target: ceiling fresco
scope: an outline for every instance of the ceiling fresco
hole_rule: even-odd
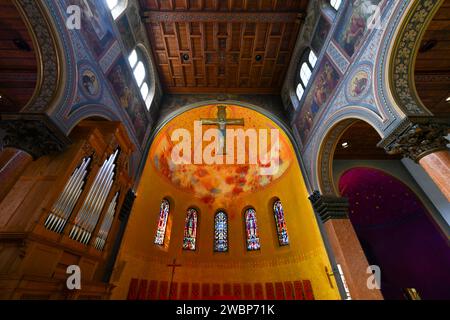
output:
[[[217,197],[235,197],[250,192],[254,192],[269,185],[283,176],[295,159],[295,155],[288,137],[272,120],[255,111],[242,107],[231,105],[225,105],[226,119],[243,119],[244,125],[228,125],[226,129],[255,129],[258,134],[263,130],[267,130],[268,137],[266,145],[269,151],[274,144],[270,133],[270,129],[279,129],[279,166],[277,172],[272,175],[261,175],[261,167],[271,166],[268,161],[263,160],[258,156],[257,162],[249,163],[249,140],[246,139],[245,151],[246,159],[244,164],[238,164],[236,151],[239,147],[236,142],[234,147],[235,153],[233,162],[225,165],[215,164],[175,164],[172,158],[172,151],[179,142],[171,139],[173,132],[178,129],[186,129],[194,138],[194,122],[204,118],[217,119],[218,105],[210,105],[193,109],[178,116],[165,125],[155,138],[149,154],[151,164],[157,172],[179,189],[187,192],[191,192],[205,203],[213,203]],[[207,129],[218,127],[214,125],[203,125],[203,135]],[[193,160],[196,147],[192,138],[191,143]],[[210,143],[203,141],[202,146],[204,152]],[[258,138],[257,147],[259,153],[262,143]]]

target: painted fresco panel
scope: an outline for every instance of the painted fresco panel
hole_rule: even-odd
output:
[[[377,10],[381,4],[382,0],[350,0],[337,26],[333,37],[336,42],[350,59],[359,49],[363,43],[363,41],[368,30],[368,26]]]
[[[95,58],[101,57],[114,41],[113,29],[112,27],[110,14],[105,5],[98,5],[98,1],[92,0],[71,0],[68,2],[72,5],[78,5],[81,9],[81,32],[85,40],[87,45],[92,51]]]

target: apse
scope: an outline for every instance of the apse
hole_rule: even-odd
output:
[[[339,180],[339,189],[342,196],[349,199],[350,207],[349,215],[356,232],[370,265],[378,265],[381,269],[381,290],[385,299],[405,299],[404,290],[408,288],[414,288],[418,292],[422,299],[450,299],[450,277],[448,271],[450,267],[450,253],[447,241],[416,194],[402,182],[381,170],[365,167],[355,167],[343,173]]]
[[[328,277],[325,271],[331,268],[304,182],[290,138],[274,120],[250,108],[232,104],[213,104],[189,109],[165,123],[153,138],[143,173],[136,194],[136,198],[121,248],[112,279],[117,287],[113,293],[113,298],[146,299],[213,299],[225,297],[235,299],[334,299],[339,297],[336,282]],[[244,164],[238,161],[238,143],[231,147],[228,138],[231,132],[226,130],[226,157],[233,153],[232,162],[217,163],[195,162],[197,147],[193,140],[189,142],[190,151],[175,150],[185,162],[176,162],[173,157],[173,152],[182,141],[180,131],[193,137],[198,134],[196,125],[205,132],[218,126],[217,120],[222,117],[227,129],[241,129],[247,132],[254,130],[260,134],[265,130],[278,132],[279,140],[278,169],[271,175],[260,174],[270,162],[264,161],[258,156],[255,162],[250,162],[252,147],[260,148],[267,142],[267,150],[272,150],[275,144],[269,135],[267,141],[253,140],[248,136],[243,150],[246,160]],[[211,142],[204,138],[199,147],[206,151]]]

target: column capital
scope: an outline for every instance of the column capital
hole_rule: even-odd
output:
[[[323,224],[330,219],[348,219],[348,212],[349,204],[347,198],[338,197],[331,195],[323,195],[318,191],[314,191],[309,197],[313,207],[319,216]]]
[[[389,154],[400,154],[417,162],[427,155],[447,148],[446,145],[450,142],[444,137],[450,132],[450,119],[422,118],[409,118],[404,121],[391,133],[384,138],[377,146],[384,148]]]
[[[24,151],[28,153],[35,159],[40,157],[46,155],[63,151],[67,146],[71,144],[71,140],[67,137],[44,115],[28,115],[24,116],[10,115],[0,115],[0,149],[7,147],[13,147]]]

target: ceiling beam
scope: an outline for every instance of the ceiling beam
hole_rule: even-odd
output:
[[[304,17],[304,13],[294,12],[233,12],[231,15],[230,12],[167,12],[147,10],[143,14],[143,20],[147,23],[179,22],[238,22],[243,23],[247,22],[252,23],[272,23],[276,22],[285,23],[292,23],[296,22],[301,23]]]

